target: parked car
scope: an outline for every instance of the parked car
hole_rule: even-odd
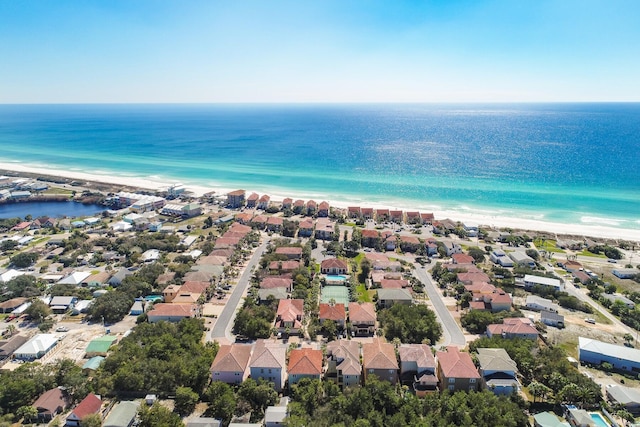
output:
[[[56,328],[56,332],[68,332],[69,330],[69,328],[65,326],[58,326],[60,327]]]

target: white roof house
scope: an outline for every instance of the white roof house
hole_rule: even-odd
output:
[[[599,365],[605,362],[609,363],[616,369],[633,372],[640,372],[640,350],[623,346],[608,343],[584,337],[579,337],[578,349],[579,351],[579,361]]]
[[[525,288],[529,289],[536,285],[540,285],[552,287],[560,291],[564,290],[564,285],[560,280],[552,278],[532,275],[525,275],[523,280],[524,282]]]
[[[87,278],[92,275],[90,272],[82,271],[76,271],[61,280],[56,283],[59,284],[64,284],[79,285]]]
[[[157,249],[150,249],[141,254],[141,260],[144,262],[152,262],[158,260],[160,257],[160,251]]]
[[[120,221],[112,224],[111,227],[113,231],[120,232],[128,231],[133,228],[132,224],[124,221]]]
[[[43,356],[57,344],[58,340],[57,336],[54,334],[37,334],[15,351],[14,356],[15,358],[25,360],[32,360],[37,359]]]
[[[3,282],[7,282],[17,277],[25,274],[25,272],[19,271],[12,269],[10,269],[0,275],[0,283]]]

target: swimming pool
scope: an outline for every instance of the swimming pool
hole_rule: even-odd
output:
[[[348,276],[344,275],[327,275],[326,274],[325,279],[327,283],[341,283],[345,282],[348,278]]]
[[[608,424],[600,413],[591,412],[593,413],[590,413],[591,418],[593,419],[597,427],[610,427],[609,422]]]

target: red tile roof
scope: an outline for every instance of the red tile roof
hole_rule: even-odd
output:
[[[309,348],[302,348],[300,349],[294,349],[290,352],[288,368],[287,370],[290,375],[320,375],[322,372],[323,358],[322,351]]]
[[[408,280],[400,279],[385,279],[387,278],[380,280],[381,286],[381,288],[386,289],[398,289],[405,288],[409,286],[409,282]]]
[[[493,335],[500,335],[503,333],[510,335],[537,335],[538,331],[528,318],[505,318],[502,324],[492,324],[487,326],[487,330]]]
[[[475,261],[475,259],[469,255],[465,254],[453,254],[451,257],[455,264],[473,264]]]
[[[245,190],[236,190],[226,194],[229,196],[241,196],[245,194],[246,193]]]
[[[91,393],[85,397],[72,412],[80,420],[89,415],[94,414],[99,412],[101,408],[102,402],[95,394]]]
[[[400,240],[405,243],[412,244],[420,244],[420,240],[417,237],[413,236],[406,236],[402,235],[404,236],[400,236]]]
[[[284,277],[276,276],[274,277],[267,277],[262,280],[259,285],[261,289],[271,289],[281,287],[287,288],[289,290],[291,289],[293,281],[288,277]]]
[[[446,378],[475,378],[479,380],[480,376],[469,354],[470,353],[461,352],[455,347],[449,346],[446,351],[438,351],[437,356],[438,362],[443,373]]]
[[[297,255],[301,256],[303,251],[301,247],[278,247],[275,252],[277,254],[293,255]]]
[[[287,299],[285,300],[280,300],[278,306],[277,312],[277,316],[283,321],[288,322],[295,322],[298,318],[303,316],[304,308],[304,300],[300,299]]]
[[[283,225],[283,218],[281,217],[276,217],[272,216],[267,219],[267,224],[272,225]]]
[[[256,193],[252,193],[247,197],[247,201],[257,201],[259,197],[260,196]]]
[[[374,304],[369,302],[358,303],[354,302],[350,302],[348,306],[349,312],[349,319],[351,323],[357,324],[370,322],[374,322],[377,320],[377,316]]]
[[[328,320],[341,321],[346,320],[346,315],[345,304],[339,303],[333,305],[325,303],[319,303],[319,313],[318,317],[320,321]]]
[[[347,269],[347,264],[345,261],[337,259],[338,258],[330,258],[322,261],[321,266],[322,270],[334,268],[343,269]]]
[[[361,234],[363,238],[379,238],[380,236],[378,231],[373,229],[365,229],[361,231]]]

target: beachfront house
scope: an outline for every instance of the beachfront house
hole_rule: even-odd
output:
[[[237,190],[231,192],[227,194],[227,207],[232,209],[236,209],[244,206],[245,202],[245,194],[246,194],[245,190]]]

